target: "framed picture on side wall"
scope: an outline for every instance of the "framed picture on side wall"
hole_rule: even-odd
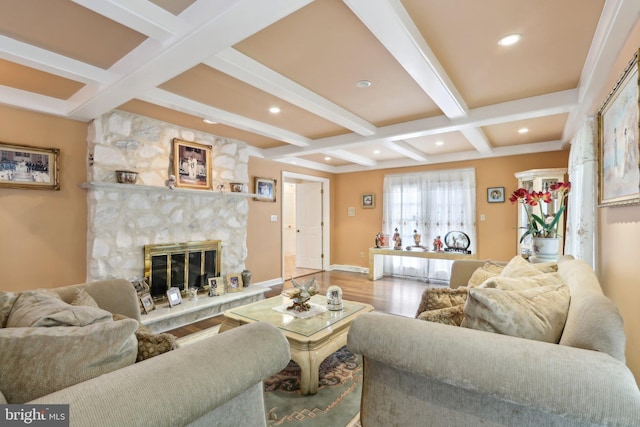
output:
[[[605,101],[598,114],[598,141],[599,184],[598,201],[600,207],[628,205],[640,203],[640,189],[639,123],[640,125],[638,69],[638,51],[629,64]]]
[[[373,193],[366,193],[362,195],[361,200],[361,204],[362,208],[374,208],[375,206],[375,194]]]
[[[255,177],[255,192],[257,196],[253,200],[259,201],[276,202],[276,187],[277,181],[274,179]]]
[[[0,142],[0,187],[12,188],[35,189],[60,190],[59,178],[58,161],[60,150],[55,148],[42,148],[25,145],[19,145]]]
[[[489,187],[487,190],[487,199],[488,203],[500,203],[505,201],[504,192],[505,191],[504,187]]]
[[[212,189],[211,170],[211,155],[212,149],[210,146],[182,140],[178,138],[173,138],[174,148],[173,156],[174,170],[174,174],[177,180],[176,185],[178,187],[197,189]]]

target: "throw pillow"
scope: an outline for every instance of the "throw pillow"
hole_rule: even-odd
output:
[[[462,287],[454,289],[442,287],[430,287],[423,290],[422,298],[416,313],[416,317],[426,311],[452,307],[463,304],[465,303],[467,296],[467,287]]]
[[[474,271],[472,275],[469,279],[468,286],[471,287],[475,287],[480,285],[488,279],[496,276],[500,275],[504,268],[504,266],[499,265],[489,261],[482,266],[478,268]]]
[[[521,290],[506,290],[491,288],[471,288],[464,309],[464,320],[461,326],[507,335],[553,343],[559,343],[567,316],[570,298],[569,289],[565,284],[542,286]]]
[[[96,323],[111,321],[111,312],[97,308],[82,306],[73,306],[61,300],[58,294],[52,291],[46,290],[37,290],[35,291],[28,291],[21,293],[14,304],[7,321],[7,327],[36,327],[43,326],[47,327],[60,326],[84,326]]]
[[[118,369],[133,364],[136,358],[137,348],[134,332],[139,323],[132,319],[117,322],[111,321],[80,327],[71,326],[45,327],[21,327],[0,329],[0,388],[8,403],[21,404],[70,386]]]
[[[532,265],[537,269],[544,273],[550,273],[557,272],[558,270],[558,266],[557,262],[546,262],[542,263],[533,263]]]
[[[517,255],[510,260],[500,274],[503,277],[516,277],[533,276],[543,274],[543,272],[532,264],[527,261],[523,258],[521,256]]]
[[[435,310],[425,311],[419,314],[417,318],[422,320],[440,323],[455,326],[460,326],[464,317],[464,303],[453,307],[443,308]]]
[[[164,333],[156,334],[152,333],[150,329],[144,325],[140,324],[135,333],[138,343],[138,348],[136,362],[139,362],[175,349],[178,348],[177,338],[173,335],[168,333]],[[117,321],[119,320],[128,319],[126,316],[118,314],[113,314],[113,319]]]
[[[7,320],[10,312],[14,304],[18,297],[18,294],[12,292],[8,292],[0,291],[0,328],[6,327]]]
[[[558,285],[564,283],[558,273],[549,273],[547,274],[542,274],[534,276],[522,277],[515,278],[496,276],[485,281],[480,287],[483,288],[495,288],[505,290],[522,290],[541,286]]]
[[[83,288],[78,288],[75,292],[74,298],[71,302],[71,305],[78,306],[87,306],[96,308],[100,308],[94,298]]]

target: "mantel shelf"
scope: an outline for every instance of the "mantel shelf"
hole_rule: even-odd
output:
[[[89,190],[95,190],[99,189],[108,190],[129,191],[133,192],[137,191],[163,193],[181,194],[185,195],[188,194],[216,198],[228,197],[237,198],[245,198],[258,197],[258,195],[253,193],[222,191],[187,189],[177,188],[171,189],[167,187],[152,186],[133,184],[125,184],[110,182],[97,182],[93,181],[80,184],[81,188]]]

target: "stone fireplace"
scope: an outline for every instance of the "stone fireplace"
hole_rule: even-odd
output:
[[[249,194],[228,193],[228,182],[248,183],[248,151],[245,143],[195,131],[145,117],[116,110],[97,118],[90,123],[88,141],[89,162],[88,167],[89,182],[83,186],[87,191],[88,213],[87,280],[98,280],[116,277],[139,281],[144,275],[144,245],[158,245],[185,242],[219,241],[224,251],[217,274],[241,272],[245,268],[247,219]],[[211,146],[212,182],[215,189],[224,184],[224,193],[217,190],[170,189],[164,184],[172,170],[172,143],[174,137]],[[115,171],[124,169],[138,172],[137,184],[120,184],[116,182]]]

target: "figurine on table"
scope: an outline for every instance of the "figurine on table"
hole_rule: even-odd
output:
[[[381,233],[377,233],[375,237],[375,246],[376,248],[380,248],[381,246]]]
[[[420,247],[421,235],[416,231],[418,230],[414,230],[413,239],[414,237],[414,242],[416,247]]]
[[[392,240],[395,242],[394,247],[395,250],[401,250],[402,248],[402,241],[399,231],[398,233],[398,228],[395,228],[395,231]]]
[[[433,244],[433,251],[437,252],[441,252],[443,247],[443,243],[441,240],[439,235],[434,239]]]

